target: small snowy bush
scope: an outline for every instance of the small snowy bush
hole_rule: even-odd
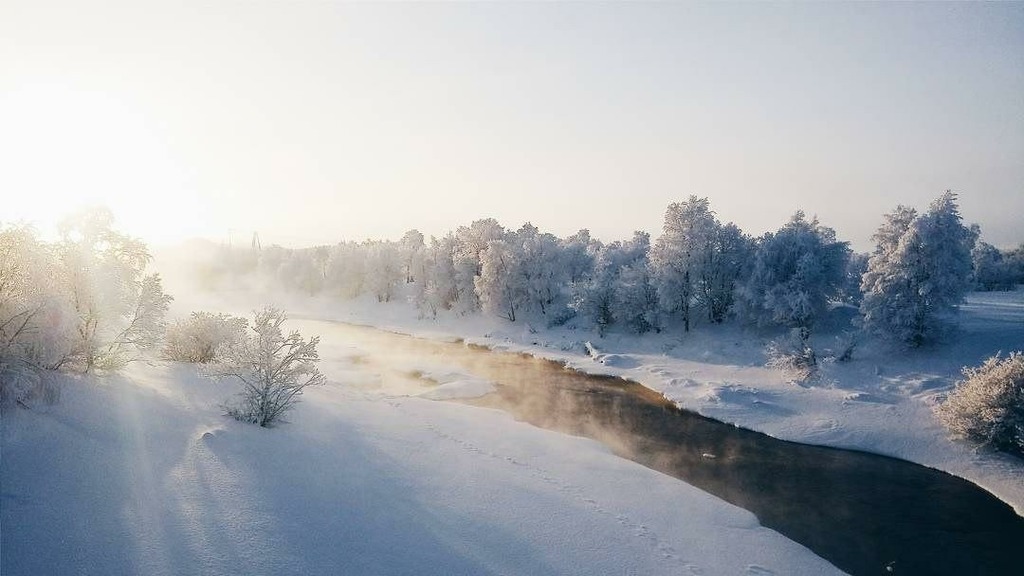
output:
[[[964,380],[957,382],[955,389],[944,403],[936,408],[940,418],[955,436],[962,437],[986,446],[1024,456],[1024,353],[1017,351],[1002,359],[997,355],[989,358],[978,368],[963,368]]]
[[[15,359],[0,359],[0,409],[16,405],[28,407],[37,402],[53,404],[59,400],[60,390],[58,383],[52,378],[50,372],[30,365]]]
[[[818,362],[816,354],[808,341],[810,332],[804,328],[793,328],[786,337],[777,339],[769,342],[766,348],[766,367],[783,370],[793,373],[798,381],[802,382],[811,378],[816,372]]]
[[[320,337],[315,337],[306,342],[296,330],[284,336],[282,326],[287,318],[283,311],[272,307],[267,307],[254,314],[252,334],[218,352],[219,360],[210,373],[215,376],[237,378],[243,385],[239,404],[228,408],[229,415],[241,421],[269,427],[296,403],[306,387],[323,384],[326,379],[315,366],[319,359],[316,349]]]
[[[167,328],[164,352],[165,357],[174,361],[194,363],[207,363],[215,360],[219,351],[243,339],[246,326],[245,319],[223,314],[215,314],[207,312],[193,312],[189,318],[173,324]]]

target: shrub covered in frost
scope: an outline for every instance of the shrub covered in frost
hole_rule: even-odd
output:
[[[978,368],[963,368],[964,380],[958,382],[946,401],[937,408],[937,414],[954,435],[1000,450],[1024,455],[1024,353],[1017,351],[1002,359],[997,355],[989,358]]]
[[[268,307],[255,313],[250,335],[218,352],[218,361],[210,371],[213,376],[236,378],[242,385],[239,404],[228,408],[229,415],[241,421],[269,427],[296,403],[306,387],[324,384],[326,379],[315,366],[319,359],[316,348],[319,342],[319,336],[306,341],[296,330],[284,335],[281,327],[287,318],[282,310]]]
[[[767,367],[788,371],[794,375],[798,381],[805,381],[814,376],[817,368],[817,355],[809,343],[809,331],[805,328],[793,328],[787,336],[769,342],[766,347]]]
[[[207,312],[193,312],[188,319],[176,322],[167,328],[164,352],[165,357],[175,361],[195,363],[207,363],[215,360],[219,351],[242,339],[246,328],[245,319],[223,314],[215,314]]]
[[[37,368],[15,359],[5,359],[0,356],[0,410],[16,404],[26,407],[38,402],[52,404],[58,401],[60,394],[59,383],[52,378],[52,373]]]

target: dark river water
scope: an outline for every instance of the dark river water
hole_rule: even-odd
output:
[[[558,363],[456,343],[430,341],[364,328],[332,324],[365,355],[361,360],[386,372],[388,366],[408,366],[420,362],[441,365],[496,382],[497,392],[465,403],[501,409],[535,426],[602,441],[618,455],[677,478],[754,513],[762,524],[800,543],[843,570],[854,575],[901,574],[1024,574],[1024,521],[1012,508],[974,484],[949,474],[901,460],[866,453],[786,442],[678,409],[660,395],[640,385],[615,378],[592,376],[568,370]],[[418,375],[405,371],[406,385]],[[314,330],[327,327],[318,321]]]

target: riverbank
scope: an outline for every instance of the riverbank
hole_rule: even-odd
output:
[[[230,301],[230,310],[242,314],[266,301],[285,307],[294,316],[354,323],[427,338],[458,339],[496,349],[526,353],[557,361],[582,372],[627,378],[659,392],[684,409],[786,440],[865,451],[904,459],[966,478],[996,495],[1024,516],[1024,463],[1018,458],[975,450],[966,443],[950,439],[932,409],[951,390],[963,366],[976,365],[990,355],[1024,347],[1024,290],[1008,293],[973,293],[963,307],[961,332],[956,343],[917,351],[895,351],[872,341],[861,344],[849,363],[824,362],[819,378],[808,384],[796,384],[788,373],[764,367],[764,345],[777,334],[763,333],[733,325],[700,326],[688,334],[670,331],[639,336],[615,333],[599,338],[595,331],[569,326],[551,328],[478,315],[458,316],[441,311],[436,318],[425,318],[415,307],[403,302],[379,303],[369,298],[350,300],[272,296],[255,294],[210,295],[175,305],[179,315],[193,309],[215,309]],[[829,348],[845,325],[837,320],[835,328],[824,327],[814,338],[819,351]]]
[[[167,362],[135,363],[118,375],[65,378],[59,403],[12,409],[3,414],[0,456],[0,572],[7,576],[44,574],[249,575],[359,574],[534,575],[647,574],[812,575],[841,573],[808,549],[759,524],[755,515],[687,484],[615,455],[600,443],[530,426],[503,412],[417,397],[412,391],[427,389],[390,350],[379,365],[361,359],[357,342],[327,331],[320,342],[321,366],[330,381],[324,386],[309,389],[286,423],[269,430],[232,421],[220,407],[237,393],[237,383],[199,378],[195,366]],[[408,385],[408,394],[392,393]]]

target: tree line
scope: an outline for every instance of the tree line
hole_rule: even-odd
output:
[[[627,240],[602,243],[583,230],[562,239],[528,224],[509,230],[493,219],[482,219],[430,240],[414,229],[397,241],[344,242],[300,250],[272,246],[258,250],[220,248],[216,258],[203,266],[202,277],[211,285],[251,282],[255,278],[295,292],[352,298],[369,293],[382,303],[406,297],[429,317],[444,309],[459,314],[482,312],[507,319],[555,326],[571,322],[637,333],[676,328],[688,333],[697,324],[734,320],[756,325],[788,327],[807,334],[835,304],[859,307],[864,330],[914,347],[933,342],[947,334],[964,294],[971,289],[1006,289],[1024,281],[1024,246],[1005,253],[979,240],[980,228],[963,224],[955,194],[946,191],[921,212],[901,204],[886,216],[873,238],[877,246],[871,254],[856,254],[828,227],[798,210],[782,228],[754,238],[732,223],[721,223],[707,198],[693,197],[667,206],[662,233],[656,240],[640,230]]]
[[[678,329],[686,333],[700,325],[733,321],[791,329],[791,341],[777,340],[768,346],[768,365],[811,373],[817,359],[808,341],[812,328],[835,306],[857,307],[862,330],[913,348],[945,337],[953,326],[957,309],[968,290],[1012,289],[1024,281],[1024,247],[1003,252],[979,240],[980,228],[963,224],[954,193],[945,192],[921,212],[901,204],[885,216],[875,235],[872,254],[855,255],[833,230],[798,210],[783,227],[755,238],[718,219],[707,198],[692,197],[667,207],[662,234],[653,242],[646,232],[637,232],[628,240],[601,243],[584,230],[562,239],[528,224],[511,231],[492,219],[479,220],[427,242],[420,232],[411,230],[398,241],[347,242],[305,249],[217,249],[214,259],[200,265],[200,276],[209,287],[270,283],[272,287],[310,294],[331,294],[349,299],[369,293],[381,303],[407,297],[425,315],[486,313],[517,321],[578,325],[637,333]],[[0,406],[31,399],[48,373],[61,370],[117,369],[161,344],[164,358],[210,365],[209,375],[234,378],[243,384],[239,402],[228,410],[235,418],[267,427],[292,406],[305,387],[325,382],[315,365],[317,340],[281,331],[286,315],[273,307],[256,312],[251,327],[245,319],[199,311],[167,328],[165,317],[172,297],[164,293],[160,276],[146,271],[152,257],[144,243],[116,231],[109,210],[90,210],[64,220],[57,241],[45,242],[31,226],[0,224]],[[1024,359],[1018,351],[1003,361],[997,356],[966,373],[938,414],[954,433],[997,448],[1022,453],[1024,408]]]

